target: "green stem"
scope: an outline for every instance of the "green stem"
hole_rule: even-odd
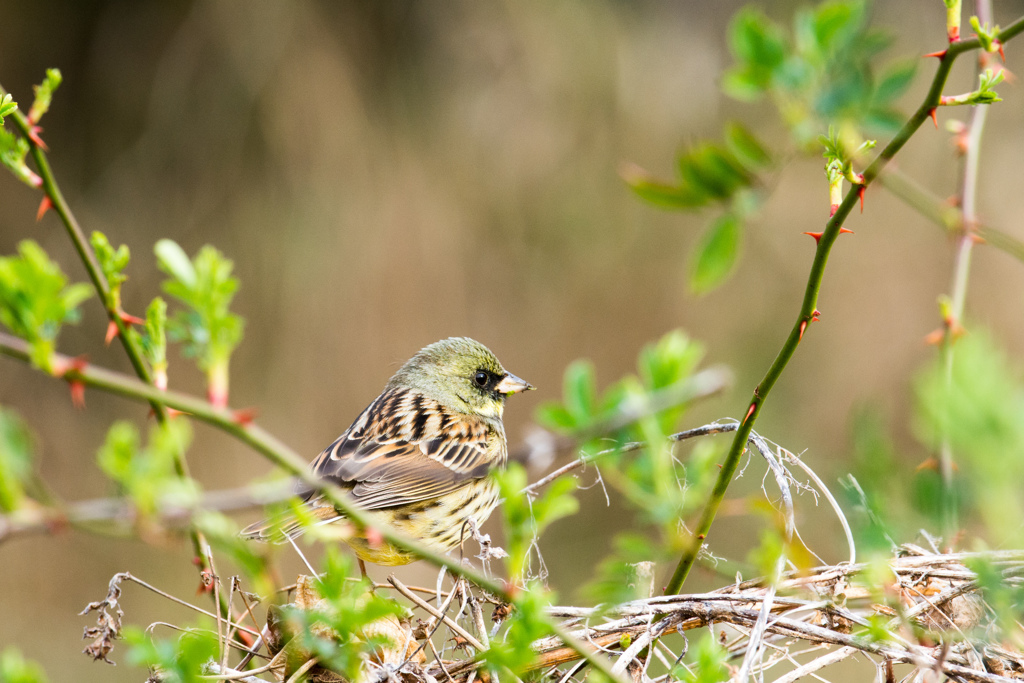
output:
[[[159,400],[166,406],[185,413],[230,434],[262,454],[269,460],[310,487],[316,489],[357,527],[374,529],[384,540],[437,566],[445,567],[454,574],[466,578],[482,588],[511,602],[515,602],[515,594],[504,583],[487,576],[457,559],[435,551],[380,522],[351,502],[343,490],[320,479],[311,473],[305,461],[294,451],[257,425],[240,420],[232,410],[216,407],[202,399],[175,391],[163,391],[132,377],[90,364],[71,365],[69,357],[55,353],[56,361],[71,367],[62,378],[74,381],[134,400],[145,401]],[[583,643],[572,638],[552,620],[545,618],[546,625],[571,648],[611,680],[626,683],[612,671],[610,662]],[[29,363],[29,344],[18,338],[0,332],[0,354]]]
[[[36,143],[31,134],[32,124],[20,110],[15,110],[11,117],[29,143],[31,153],[43,182],[43,189],[61,220],[102,302],[110,321],[117,326],[119,337],[135,373],[144,382],[153,385],[153,377],[143,358],[143,354],[136,337],[129,334],[129,327],[122,318],[119,305],[111,294],[111,288],[90,245],[62,193],[49,164],[46,154]],[[192,529],[190,535],[194,556],[197,560],[200,571],[208,570],[205,551],[206,543],[201,533]],[[165,423],[169,416],[163,403],[158,395],[149,402],[158,422]],[[175,471],[181,479],[189,476],[187,462],[183,452],[176,452],[174,460]],[[0,98],[7,94],[6,90],[0,85]]]
[[[967,140],[963,171],[961,197],[962,225],[954,259],[949,318],[944,321],[944,332],[940,351],[947,387],[953,383],[954,347],[964,313],[974,241],[974,228],[977,216],[976,205],[981,140],[988,111],[988,106],[978,106],[973,109],[967,131]],[[958,508],[954,486],[954,458],[949,435],[943,435],[939,456],[943,491],[942,499],[943,513],[943,533],[946,543],[950,544],[958,529]],[[976,9],[979,18],[983,24],[989,23],[992,15],[990,0],[978,0]]]
[[[963,213],[894,167],[890,166],[875,180],[891,193],[926,218],[948,233],[958,233],[964,226]],[[985,243],[1003,252],[1019,261],[1024,262],[1024,242],[997,228],[976,223],[974,233]]]
[[[687,545],[674,572],[665,589],[666,594],[677,594],[696,561],[739,463],[748,438],[764,402],[794,354],[807,327],[811,324],[829,254],[840,233],[840,229],[859,199],[859,186],[853,186],[827,224],[818,242],[798,317],[781,350],[755,391],[723,463],[718,479],[706,502],[694,534]],[[960,54],[981,47],[980,41],[976,38],[952,44],[941,58],[928,93],[921,105],[864,172],[865,186],[870,185],[886,165],[902,148],[938,105],[944,85],[954,62]],[[1024,30],[1024,16],[1000,32],[999,38],[1004,44]]]

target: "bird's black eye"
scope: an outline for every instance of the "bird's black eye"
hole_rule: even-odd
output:
[[[485,388],[487,386],[489,379],[489,374],[483,371],[478,371],[474,376],[473,380],[476,385],[481,388]]]

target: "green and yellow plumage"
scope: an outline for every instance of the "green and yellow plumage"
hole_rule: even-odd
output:
[[[468,538],[471,524],[482,525],[498,503],[497,487],[488,473],[506,464],[507,450],[502,418],[506,396],[532,388],[529,384],[505,371],[494,355],[480,343],[467,338],[451,338],[426,346],[392,377],[382,394],[370,404],[349,428],[314,460],[311,466],[316,475],[347,490],[355,503],[388,525],[436,549],[448,551]],[[417,558],[385,542],[370,542],[365,535],[358,534],[346,539],[360,559],[382,565],[401,565]],[[286,518],[257,523],[241,532],[247,537],[266,541],[301,534],[305,529],[297,514]],[[328,502],[314,492],[306,496],[303,512],[324,524],[340,520],[344,517]]]

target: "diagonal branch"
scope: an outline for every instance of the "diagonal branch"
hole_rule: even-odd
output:
[[[939,104],[941,93],[954,62],[959,55],[981,47],[980,39],[976,39],[952,43],[942,56],[925,100],[864,172],[864,184],[852,186],[827,224],[818,242],[798,316],[778,355],[753,393],[749,406],[732,442],[715,485],[707,501],[693,535],[688,541],[677,566],[664,591],[669,594],[678,592],[697,559],[703,540],[708,534],[737,468],[751,431],[764,402],[795,353],[804,333],[815,318],[816,307],[829,255],[844,223],[859,199],[861,190],[873,182],[889,162],[903,147]],[[1001,31],[997,37],[1004,44],[1024,30],[1024,17],[1021,17]]]

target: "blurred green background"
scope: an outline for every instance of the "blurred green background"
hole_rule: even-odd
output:
[[[0,4],[0,84],[26,102],[48,66],[61,68],[65,80],[44,123],[51,163],[80,222],[132,248],[125,309],[139,315],[160,286],[151,246],[160,237],[174,238],[191,254],[208,242],[233,258],[242,286],[234,308],[248,320],[245,340],[232,361],[232,405],[259,407],[261,424],[310,459],[348,425],[403,361],[428,342],[458,334],[487,343],[509,369],[541,389],[510,402],[505,423],[513,446],[527,438],[537,404],[560,396],[562,369],[575,358],[593,358],[602,385],[632,370],[639,347],[678,326],[707,345],[709,362],[731,365],[738,379],[732,392],[691,410],[681,428],[743,413],[750,390],[770,363],[796,315],[814,245],[803,231],[820,230],[829,213],[821,158],[796,158],[775,177],[776,190],[745,233],[740,269],[723,288],[699,299],[686,292],[686,257],[708,216],[662,212],[638,201],[617,174],[626,161],[668,177],[678,148],[720,134],[723,121],[737,117],[778,148],[786,137],[769,104],[742,105],[719,94],[718,78],[731,61],[723,35],[738,2],[181,2],[40,2]],[[881,189],[873,189],[831,257],[815,324],[768,403],[756,430],[804,456],[829,483],[848,469],[850,409],[868,402],[888,414],[904,459],[925,459],[906,426],[912,375],[935,352],[922,338],[940,324],[935,298],[949,288],[952,245],[942,233]],[[90,663],[78,652],[84,604],[104,596],[109,576],[125,569],[179,596],[193,597],[197,581],[186,542],[164,547],[67,533],[0,544],[0,646],[14,644],[46,666],[52,680],[139,681],[139,671]],[[94,456],[112,419],[126,417],[145,423],[147,408],[90,390],[85,413],[72,409],[65,386],[11,360],[0,359],[0,404],[18,409],[36,431],[41,474],[68,501],[110,494]],[[1024,105],[1018,86],[1001,87],[1006,102],[992,110],[985,138],[979,204],[984,221],[1023,238]],[[610,531],[630,527],[632,514],[606,504],[599,486],[583,494],[581,514],[553,526],[544,545],[551,585],[568,600],[608,549]],[[1024,352],[1024,267],[993,249],[977,250],[968,301],[971,322],[990,327],[1014,357]],[[38,240],[77,281],[86,276],[55,216],[33,223],[39,195],[4,173],[0,178],[0,253],[10,254],[26,236]],[[208,489],[240,485],[271,471],[262,457],[200,425],[189,459],[193,475]],[[942,47],[945,21],[940,0],[891,0],[874,6],[874,21],[898,36],[890,56],[918,55]],[[925,128],[899,157],[900,167],[943,197],[956,191],[957,170],[947,132]],[[61,335],[61,351],[128,371],[121,349],[101,344],[106,322],[95,298],[84,306],[85,322]],[[711,538],[716,554],[744,557],[761,523],[732,515],[721,520]],[[831,514],[810,506],[800,524],[805,538],[830,562],[844,557]],[[191,620],[178,608],[129,586],[122,602],[132,623]],[[174,353],[170,385],[202,394],[200,374]],[[947,90],[956,94],[974,86],[972,58],[959,62]],[[902,105],[907,112],[918,102],[934,67],[926,63]],[[766,13],[786,23],[798,2],[764,2]],[[1024,12],[1024,2],[1001,0],[994,9],[1003,22]],[[432,586],[434,571],[414,565],[400,573]],[[1015,43],[1008,51],[1010,71],[1024,72]],[[692,588],[721,581],[701,572]]]

